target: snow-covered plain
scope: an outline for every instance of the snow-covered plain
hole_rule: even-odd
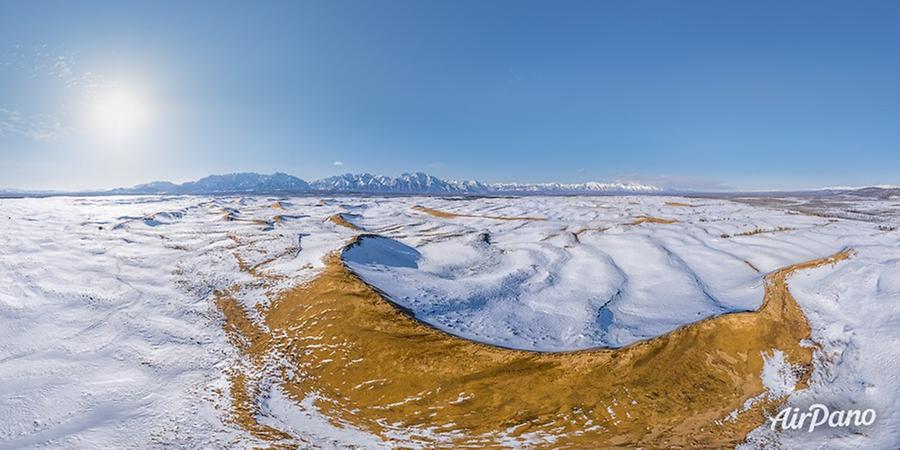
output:
[[[228,342],[212,293],[241,283],[238,298],[251,314],[277,292],[311,279],[324,267],[324,258],[362,234],[367,235],[342,255],[351,270],[426,323],[463,337],[500,346],[543,351],[623,346],[714,315],[758,308],[762,299],[764,274],[784,266],[833,254],[849,246],[857,251],[850,261],[797,274],[789,285],[809,320],[819,349],[811,388],[791,394],[791,403],[828,402],[838,408],[876,407],[879,420],[870,428],[817,433],[755,431],[748,445],[800,447],[889,447],[900,441],[900,394],[896,389],[900,358],[900,233],[889,228],[900,224],[899,216],[881,216],[879,223],[821,217],[721,200],[662,197],[545,197],[458,199],[423,197],[288,197],[185,197],[103,197],[0,200],[0,373],[0,448],[51,447],[251,447],[260,443],[228,419],[227,369],[240,357]],[[271,395],[260,421],[279,425],[325,447],[377,444],[374,437],[336,428],[309,405],[294,405],[283,396]],[[266,285],[253,284],[253,270],[281,276]],[[869,201],[866,206],[890,211],[896,201]],[[435,216],[417,206],[460,214],[455,218]],[[641,217],[672,219],[675,223],[634,222]],[[337,214],[358,230],[327,220]],[[526,217],[546,220],[499,220]]]

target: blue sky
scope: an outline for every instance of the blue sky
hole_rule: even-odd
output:
[[[287,172],[308,180],[344,172],[396,173],[421,170],[443,177],[492,181],[583,181],[638,180],[704,187],[717,186],[752,189],[900,183],[900,2],[670,1],[509,2],[497,1],[146,2],[77,2],[9,1],[0,5],[0,187],[73,189],[114,187],[158,179],[182,181],[210,174],[240,171]],[[116,89],[132,92],[145,116],[123,136],[110,140],[110,123],[95,128],[86,118],[97,99]]]

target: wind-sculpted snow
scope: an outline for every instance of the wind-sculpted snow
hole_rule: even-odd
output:
[[[22,448],[41,444],[72,448],[131,448],[148,446],[187,446],[216,447],[253,442],[237,429],[224,423],[221,409],[227,409],[230,400],[221,394],[228,384],[225,369],[235,353],[225,338],[212,294],[247,279],[232,254],[238,240],[245,243],[241,255],[248,264],[258,264],[286,249],[295,249],[285,258],[269,263],[295,278],[280,289],[302,280],[305,265],[322,267],[322,257],[340,244],[340,233],[319,232],[303,241],[303,254],[298,254],[296,233],[266,232],[254,221],[223,221],[223,210],[240,211],[247,219],[272,217],[264,199],[156,198],[109,198],[11,199],[0,202],[3,231],[0,238],[0,448]],[[334,229],[319,218],[293,220],[291,225],[309,231]],[[262,289],[246,289],[239,296],[248,305],[267,300]]]
[[[621,347],[718,314],[756,309],[762,298],[762,278],[767,271],[844,248],[840,239],[827,239],[826,220],[799,216],[778,218],[815,232],[817,242],[806,242],[803,236],[780,236],[794,252],[781,252],[780,258],[769,259],[723,236],[728,230],[753,229],[726,215],[735,206],[719,202],[683,211],[649,199],[611,200],[566,200],[544,198],[529,200],[437,201],[444,209],[412,208],[432,216],[428,232],[404,236],[422,256],[415,267],[386,263],[393,255],[386,251],[381,262],[377,256],[384,239],[364,239],[357,245],[369,255],[366,261],[344,258],[352,270],[421,320],[459,336],[504,347],[555,352],[596,347]],[[387,214],[380,218],[375,207],[368,212],[368,224],[403,218]],[[513,224],[502,219],[526,215],[535,219]],[[761,239],[748,245],[763,246],[769,241]],[[650,214],[656,221],[634,221]],[[762,217],[748,223],[758,224]]]
[[[389,198],[221,196],[0,199],[0,413],[0,449],[45,445],[53,447],[253,447],[277,432],[242,426],[237,409],[270,429],[287,431],[297,446],[390,446],[363,430],[338,426],[318,409],[316,391],[299,404],[257,367],[277,366],[271,359],[251,364],[242,345],[222,323],[223,299],[261,333],[269,332],[261,317],[277,296],[317,279],[326,269],[328,258],[362,235],[342,256],[348,267],[411,316],[448,333],[491,345],[547,352],[634,344],[712,316],[760,308],[769,272],[854,248],[858,253],[841,267],[824,266],[790,281],[818,344],[810,389],[791,393],[791,403],[822,398],[879,406],[879,429],[827,437],[838,445],[880,447],[898,440],[896,375],[900,242],[895,217],[872,223],[717,200],[664,197]],[[263,391],[239,396],[237,373]],[[797,448],[799,438],[755,433],[760,442],[784,440]],[[418,430],[393,430],[398,443],[408,444]],[[891,207],[870,199],[865,205],[878,211]],[[291,366],[290,373],[302,378],[305,367]],[[531,442],[516,433],[519,446]]]
[[[358,244],[346,249],[343,253],[344,260],[350,264],[364,266],[376,266],[384,268],[407,268],[416,269],[418,262],[421,257],[420,253],[414,249],[394,240],[375,236],[362,236]]]
[[[489,243],[476,236],[460,243],[446,242],[424,246],[421,260],[397,256],[420,252],[406,246],[402,254],[394,249],[402,244],[382,238],[365,238],[345,253],[344,259],[352,270],[400,305],[413,311],[418,318],[449,332],[471,339],[507,347],[548,351],[559,351],[602,346],[617,347],[660,334],[687,323],[732,310],[727,308],[705,291],[702,283],[684,262],[644,236],[599,237],[596,246],[583,245],[566,249],[549,244],[535,245],[530,243],[506,246]],[[746,309],[757,306],[761,297],[750,296],[733,302]],[[757,276],[746,266],[736,266],[743,272],[749,286],[759,286]]]

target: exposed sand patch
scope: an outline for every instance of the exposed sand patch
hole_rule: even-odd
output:
[[[328,218],[328,220],[337,225],[345,227],[355,231],[362,231],[362,228],[352,223],[346,219],[343,213],[339,213],[333,215]]]
[[[499,216],[485,215],[465,214],[448,212],[420,206],[415,206],[411,209],[441,218],[458,218],[462,217],[467,218],[483,218],[496,220],[513,221],[542,221],[547,219],[543,217],[515,216]]]
[[[272,220],[258,219],[252,219],[251,223],[265,227],[271,227],[275,224],[274,219]]]
[[[259,369],[263,363],[262,357],[265,353],[259,351],[259,347],[268,341],[268,337],[249,317],[238,301],[226,293],[220,293],[216,297],[216,305],[223,313],[227,319],[224,326],[231,343],[247,360],[247,364],[256,370],[240,370],[243,368],[232,368],[229,377],[229,390],[231,401],[231,420],[256,437],[268,441],[276,441],[290,439],[290,435],[274,428],[258,422],[256,418],[259,412],[257,400],[260,394],[258,383]]]
[[[233,421],[256,437],[268,441],[273,441],[291,439],[291,435],[267,425],[259,423],[256,419],[259,409],[256,400],[260,394],[255,384],[249,383],[247,375],[237,372],[229,376],[229,392],[232,400],[231,417]]]
[[[666,207],[667,206],[674,207],[688,207],[692,208],[696,207],[696,205],[692,205],[687,203],[670,201],[665,202]]]
[[[639,216],[627,225],[639,225],[644,223],[667,224],[673,224],[677,222],[676,220],[672,219],[668,219],[649,216]]]
[[[226,318],[225,329],[256,370],[277,377],[290,397],[298,402],[315,392],[320,398],[315,405],[336,423],[347,423],[387,439],[391,432],[432,428],[444,434],[446,447],[496,447],[505,439],[543,436],[553,439],[533,447],[593,448],[615,446],[673,447],[732,447],[764,421],[764,412],[774,410],[782,399],[765,398],[743,411],[744,402],[765,393],[760,377],[764,354],[780,349],[789,363],[805,368],[798,387],[804,387],[811,368],[812,350],[798,344],[810,334],[804,315],[787,289],[786,278],[796,271],[835,263],[851,256],[848,250],[832,256],[786,267],[767,275],[764,303],[757,311],[724,315],[688,325],[665,335],[616,350],[591,350],[563,353],[540,353],[502,349],[458,338],[416,321],[350,272],[336,254],[329,257],[324,272],[310,283],[280,295],[262,314],[266,331],[252,322],[238,304],[225,293],[216,301]],[[260,438],[281,441],[282,431],[259,430],[250,408],[239,398],[234,407],[237,421]],[[256,392],[247,379],[234,377],[231,388],[252,397]],[[284,358],[299,371],[295,375],[286,367],[272,364]],[[424,435],[419,438],[427,447],[439,445]],[[734,419],[721,420],[739,410]]]

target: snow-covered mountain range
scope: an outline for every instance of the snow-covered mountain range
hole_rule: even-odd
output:
[[[475,180],[460,181],[443,179],[422,172],[404,173],[396,177],[366,173],[348,173],[308,182],[286,173],[263,174],[246,172],[220,175],[212,175],[193,181],[178,184],[166,181],[156,181],[125,188],[91,191],[64,191],[9,189],[0,189],[0,198],[66,195],[110,195],[185,194],[192,195],[239,194],[308,194],[313,193],[403,195],[507,195],[515,196],[532,195],[623,195],[634,194],[667,195],[702,193],[707,191],[675,187],[667,184],[661,185],[628,182],[538,183],[521,183],[509,182],[487,183]],[[741,196],[765,197],[790,195],[800,197],[834,197],[838,196],[888,199],[900,197],[900,187],[880,185],[867,187],[840,187],[787,191],[713,191],[717,195],[730,197]]]
[[[186,194],[204,194],[227,193],[256,192],[300,192],[310,190],[310,185],[304,181],[288,174],[280,173],[265,175],[254,173],[235,173],[223,175],[211,175],[192,182],[177,184],[165,181],[157,181],[128,188],[113,189],[113,193]]]
[[[446,195],[469,194],[597,194],[662,193],[663,189],[650,185],[631,183],[602,183],[596,182],[576,183],[483,183],[475,180],[459,181],[442,179],[420,172],[402,174],[396,177],[365,173],[357,174],[349,173],[309,182],[284,173],[265,175],[254,173],[240,173],[207,176],[196,181],[179,184],[163,181],[158,181],[125,188],[114,189],[111,193],[118,194],[205,194],[228,193],[299,193],[312,192]]]
[[[364,173],[360,174],[344,174],[315,181],[310,184],[313,189],[319,191],[377,193],[411,193],[434,194],[481,193],[491,192],[489,186],[476,181],[461,182],[444,180],[425,173],[418,172],[413,174],[407,173],[394,177]]]

